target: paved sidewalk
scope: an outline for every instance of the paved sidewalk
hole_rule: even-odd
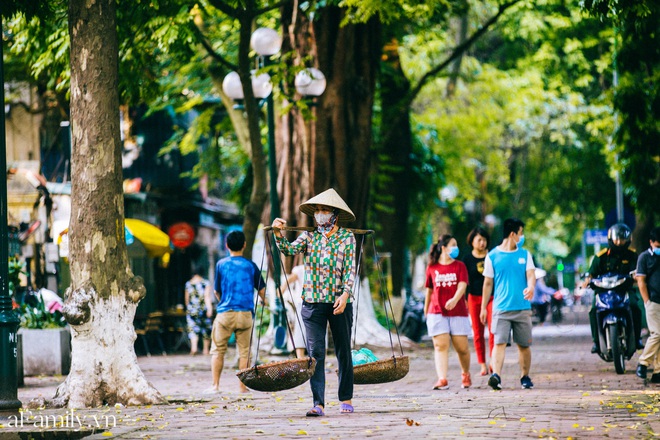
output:
[[[460,388],[460,372],[455,354],[450,354],[449,390],[431,391],[435,378],[432,347],[426,343],[406,352],[410,357],[410,372],[404,379],[393,383],[356,386],[354,398],[355,413],[348,415],[339,413],[334,357],[328,356],[327,375],[327,404],[325,417],[308,418],[303,415],[313,405],[308,383],[294,389],[276,393],[238,393],[238,380],[230,367],[225,368],[221,382],[223,393],[206,394],[210,381],[210,357],[179,355],[144,357],[138,360],[149,380],[171,401],[169,405],[120,408],[109,407],[87,410],[35,410],[24,415],[23,427],[8,426],[7,418],[1,421],[0,438],[48,438],[80,438],[93,432],[89,429],[79,430],[79,424],[95,428],[95,433],[87,438],[156,439],[223,438],[407,438],[411,437],[499,439],[542,438],[550,439],[615,438],[619,439],[660,437],[660,386],[644,383],[633,374],[638,355],[628,362],[626,375],[617,375],[612,365],[589,353],[591,345],[588,326],[576,318],[575,324],[534,328],[532,375],[535,386],[531,391],[520,388],[516,347],[508,348],[502,377],[504,390],[496,392],[487,387],[487,377],[479,377],[476,356],[472,357],[473,386],[467,390]],[[19,398],[25,405],[34,397],[52,397],[61,377],[26,378],[27,387],[19,389]],[[57,430],[41,428],[46,416],[59,417],[69,429],[66,437],[57,437]],[[388,356],[387,351],[375,350],[380,359]],[[283,359],[279,357],[265,357],[265,361]],[[75,420],[77,431],[71,432]],[[234,359],[230,351],[227,359]]]

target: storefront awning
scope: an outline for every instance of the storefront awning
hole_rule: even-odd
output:
[[[125,219],[125,236],[126,244],[130,246],[136,240],[143,244],[149,258],[160,258],[174,251],[169,236],[157,227],[147,222],[137,219]],[[59,234],[58,243],[60,246],[60,256],[64,257],[68,257],[68,227]]]
[[[157,227],[147,222],[137,219],[125,219],[125,226],[128,232],[142,243],[147,251],[149,258],[158,258],[173,251],[169,236]],[[128,233],[126,239],[128,244],[129,237]]]

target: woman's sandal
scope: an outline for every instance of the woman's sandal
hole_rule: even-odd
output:
[[[340,406],[340,413],[345,414],[353,413],[354,411],[354,409],[352,405],[351,404],[343,403]]]
[[[306,413],[307,418],[308,417],[315,417],[324,416],[323,408],[319,406],[315,406],[310,410]]]

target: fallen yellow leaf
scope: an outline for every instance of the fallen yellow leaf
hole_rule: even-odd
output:
[[[107,437],[112,437],[113,435],[110,431],[106,431],[102,433],[102,436]]]
[[[575,428],[579,428],[581,426],[577,423],[576,423],[571,427]]]
[[[303,430],[300,430],[296,433],[299,435],[308,435],[308,433],[307,432]]]

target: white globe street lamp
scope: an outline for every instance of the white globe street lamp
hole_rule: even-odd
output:
[[[251,35],[250,45],[260,56],[271,56],[280,52],[282,40],[277,31],[269,28],[259,28]]]
[[[254,69],[251,73],[251,84],[253,93],[260,108],[265,102],[268,131],[268,153],[270,186],[271,221],[280,216],[280,209],[277,191],[277,173],[274,135],[275,131],[274,114],[273,86],[270,75],[266,72],[256,75]],[[257,70],[268,66],[272,57],[281,51],[282,39],[275,29],[259,28],[251,35],[250,44],[253,50],[258,54],[257,63]],[[304,97],[318,97],[323,93],[326,87],[326,79],[322,72],[315,68],[306,68],[297,74],[294,83],[297,91]],[[236,102],[245,99],[243,88],[239,74],[235,71],[227,74],[223,80],[222,87],[224,94]],[[276,328],[275,347],[281,349],[286,348],[286,340],[276,336],[281,333],[286,335],[286,328],[283,319],[285,313],[279,297],[276,297],[275,311],[273,317],[273,322]],[[273,274],[276,290],[280,291],[280,272],[279,253],[275,252],[272,255],[274,269]],[[235,105],[234,108],[243,108],[242,105]],[[281,328],[284,332],[277,332]]]
[[[240,100],[244,99],[244,95],[240,78],[238,72],[233,71],[227,74],[223,80],[222,87],[223,91],[227,96],[233,100]]]
[[[320,96],[324,91],[326,87],[326,79],[323,73],[317,68],[310,67],[301,71],[296,75],[294,83],[297,91],[303,96],[314,97]]]
[[[225,76],[222,85],[223,92],[229,97],[234,100],[240,100],[244,99],[244,94],[240,78],[237,72],[233,71]],[[259,75],[255,75],[255,71],[253,69],[251,78],[252,88],[255,97],[259,99],[267,98],[272,93],[273,86],[270,80],[270,75],[263,73]]]

